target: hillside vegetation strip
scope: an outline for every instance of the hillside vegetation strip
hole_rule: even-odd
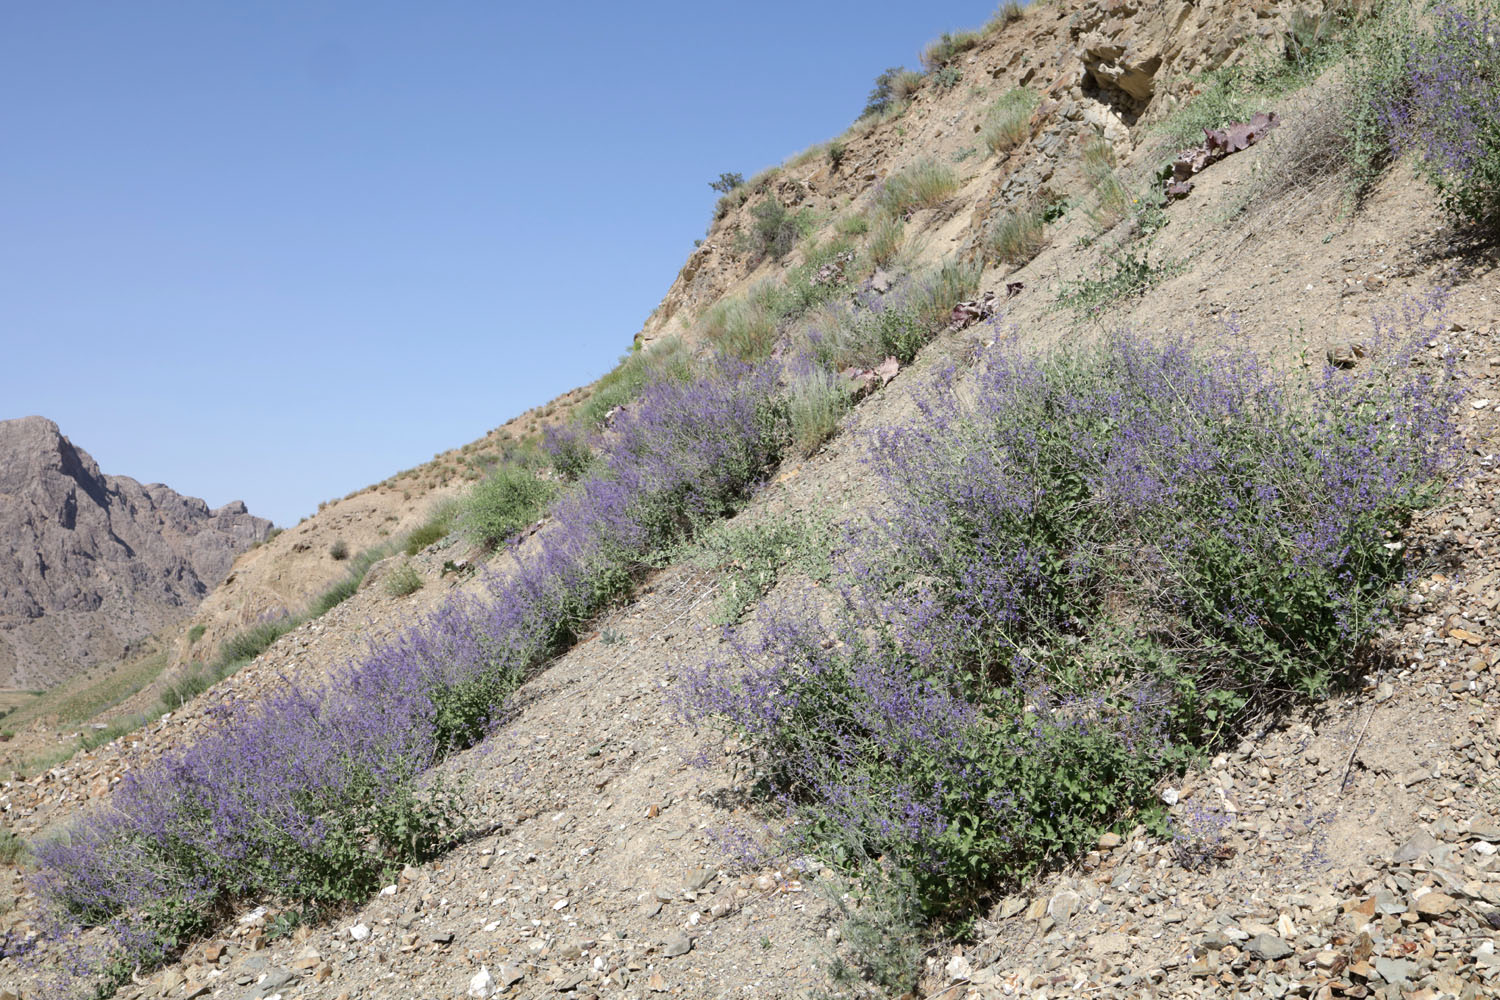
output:
[[[1121,333],[1096,346],[1038,358],[1003,340],[988,352],[971,384],[942,387],[922,405],[920,421],[875,432],[869,440],[871,468],[893,506],[871,529],[848,528],[853,556],[841,570],[853,587],[764,607],[723,658],[682,668],[681,709],[690,720],[718,720],[753,749],[765,792],[797,808],[787,849],[864,879],[893,922],[856,964],[896,995],[912,988],[918,964],[887,961],[904,921],[964,922],[994,893],[1079,850],[1113,825],[1162,819],[1151,788],[1196,753],[1219,747],[1253,715],[1327,692],[1349,673],[1388,614],[1392,589],[1405,578],[1401,534],[1413,512],[1434,502],[1459,463],[1452,362],[1423,353],[1444,324],[1434,301],[1378,323],[1376,360],[1352,372],[1331,368],[1302,388],[1235,342],[1201,354],[1180,341],[1154,343]]]

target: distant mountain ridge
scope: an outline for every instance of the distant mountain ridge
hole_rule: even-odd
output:
[[[39,415],[0,421],[0,686],[44,689],[100,661],[124,655],[132,644],[191,614],[203,597],[227,576],[237,555],[268,536],[273,523],[250,514],[239,500],[211,510],[203,500],[181,495],[161,483],[142,484],[128,477],[103,474],[94,459],[64,436],[56,423]]]

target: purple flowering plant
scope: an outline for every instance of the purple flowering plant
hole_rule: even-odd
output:
[[[727,655],[681,670],[680,709],[691,720],[720,720],[756,750],[765,789],[801,810],[794,845],[849,868],[900,871],[930,918],[961,916],[996,889],[1078,850],[1102,829],[1149,808],[1151,786],[1191,754],[1225,736],[1246,713],[1328,690],[1385,619],[1390,588],[1406,574],[1398,542],[1412,512],[1432,501],[1458,462],[1453,371],[1424,350],[1442,324],[1436,297],[1377,322],[1374,359],[1352,372],[1332,369],[1297,385],[1237,342],[1206,350],[1119,334],[1095,346],[1039,358],[1001,340],[970,378],[952,377],[922,404],[918,421],[873,434],[870,462],[889,503],[871,529],[858,530],[839,593],[785,601],[735,633]]]
[[[455,595],[426,619],[348,665],[324,687],[291,688],[259,704],[228,703],[214,710],[212,732],[189,747],[128,773],[107,803],[85,815],[59,836],[36,846],[39,890],[52,907],[60,941],[79,928],[106,928],[113,942],[93,968],[108,989],[135,967],[162,962],[242,900],[269,898],[318,907],[366,897],[403,864],[433,857],[463,833],[465,812],[461,794],[425,773],[446,755],[479,742],[502,720],[507,696],[528,673],[573,642],[599,610],[628,595],[637,577],[669,548],[739,506],[776,461],[787,437],[776,368],[709,359],[690,381],[668,376],[646,382],[627,412],[612,423],[602,458],[552,505],[549,522],[529,540],[511,543],[512,570],[490,574],[479,597]]]
[[[1448,3],[1433,11],[1431,31],[1413,32],[1404,55],[1406,70],[1403,90],[1394,95],[1377,95],[1394,154],[1415,151],[1421,172],[1437,187],[1444,206],[1457,218],[1475,224],[1500,222],[1500,37],[1500,17],[1488,6]]]

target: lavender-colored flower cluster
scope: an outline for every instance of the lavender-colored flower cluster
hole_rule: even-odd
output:
[[[1375,100],[1387,102],[1381,115],[1396,154],[1415,149],[1424,173],[1438,188],[1446,207],[1460,218],[1475,223],[1500,220],[1500,40],[1500,19],[1492,8],[1446,4],[1434,10],[1432,32],[1412,38],[1406,57],[1408,91],[1393,98],[1375,94]]]
[[[1427,502],[1457,458],[1451,369],[1420,351],[1439,324],[1431,301],[1385,321],[1374,339],[1377,360],[1353,372],[1333,370],[1298,388],[1237,343],[1206,353],[1121,335],[1094,349],[1040,359],[1002,341],[966,383],[955,379],[923,405],[919,422],[874,435],[871,460],[891,500],[888,515],[852,550],[864,553],[832,608],[804,602],[763,610],[758,625],[737,635],[731,655],[682,673],[682,709],[690,719],[717,717],[748,737],[776,794],[804,807],[799,832],[821,856],[855,865],[877,858],[911,873],[928,913],[954,912],[984,893],[1088,842],[1100,829],[1148,802],[1151,785],[1195,744],[1212,743],[1246,706],[1322,689],[1371,634],[1404,567],[1393,541],[1411,510]]]
[[[463,820],[455,795],[421,777],[441,756],[482,739],[496,724],[506,696],[529,670],[571,642],[588,618],[628,591],[634,576],[657,552],[740,503],[775,461],[785,438],[773,369],[707,361],[695,380],[660,379],[649,385],[606,435],[604,459],[554,504],[547,526],[513,551],[512,571],[490,576],[483,599],[454,597],[425,621],[370,652],[321,689],[291,689],[255,706],[230,704],[217,710],[215,731],[186,750],[128,774],[110,800],[57,839],[37,846],[40,888],[63,917],[80,926],[109,925],[116,935],[119,969],[159,960],[235,900],[267,896],[319,905],[366,896],[397,866],[443,849]]]

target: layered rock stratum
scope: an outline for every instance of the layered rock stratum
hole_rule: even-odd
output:
[[[190,615],[203,598],[227,577],[237,555],[269,536],[271,521],[251,515],[240,500],[212,509],[201,499],[185,496],[160,483],[142,484],[126,476],[105,475],[91,456],[73,444],[52,420],[37,416],[0,421],[0,687],[46,688],[96,663],[125,655],[141,640]]]

